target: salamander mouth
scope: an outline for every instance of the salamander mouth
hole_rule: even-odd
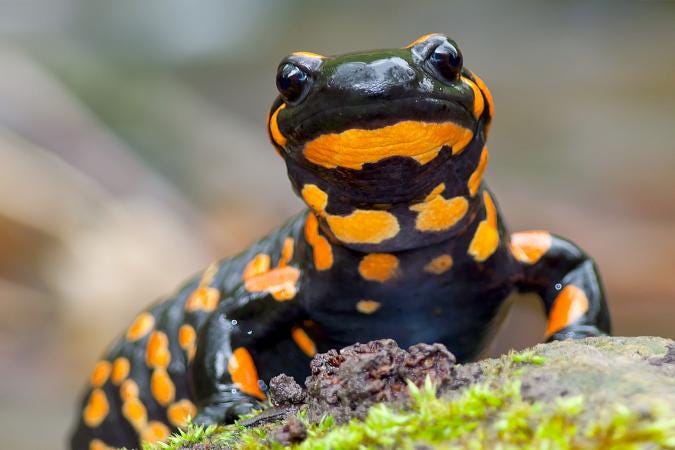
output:
[[[325,134],[339,133],[351,129],[372,130],[381,128],[405,121],[412,121],[430,123],[454,123],[459,126],[473,130],[476,124],[476,120],[466,105],[458,101],[440,97],[427,97],[411,96],[402,98],[374,100],[349,103],[340,100],[328,101],[320,106],[306,106],[297,114],[286,119],[282,130],[289,140],[301,145]]]

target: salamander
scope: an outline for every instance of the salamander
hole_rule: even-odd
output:
[[[494,195],[482,180],[489,156],[486,142],[494,111],[493,99],[485,83],[465,66],[458,45],[443,34],[428,34],[401,48],[328,56],[298,51],[281,60],[275,80],[279,93],[268,114],[267,129],[272,144],[285,163],[292,188],[308,208],[238,255],[212,264],[176,291],[175,295],[140,312],[94,367],[80,405],[71,448],[96,450],[162,440],[189,419],[205,424],[230,422],[266,401],[268,379],[283,371],[299,380],[308,375],[310,359],[318,352],[381,338],[394,338],[401,347],[421,342],[445,344],[461,362],[473,359],[487,346],[510,302],[506,299],[514,292],[534,292],[541,297],[547,318],[546,341],[610,334],[610,318],[598,272],[592,259],[569,240],[541,230],[508,233]]]

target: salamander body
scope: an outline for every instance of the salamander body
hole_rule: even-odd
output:
[[[266,120],[270,139],[285,162],[292,187],[309,208],[237,256],[214,263],[183,286],[173,297],[141,312],[95,366],[83,397],[71,448],[96,450],[119,446],[136,447],[146,441],[163,440],[190,417],[201,423],[229,423],[266,399],[266,381],[282,371],[300,380],[308,375],[310,358],[317,352],[381,338],[394,338],[402,348],[419,342],[441,342],[463,362],[476,357],[496,330],[512,292],[536,292],[542,299],[548,321],[545,338],[551,340],[609,334],[610,321],[599,276],[592,260],[572,242],[544,231],[507,232],[495,199],[482,179],[488,161],[487,136],[494,113],[492,96],[481,79],[463,66],[463,58],[456,44],[442,34],[429,34],[403,48],[327,56],[304,52],[293,53],[280,63],[277,74],[278,95]]]

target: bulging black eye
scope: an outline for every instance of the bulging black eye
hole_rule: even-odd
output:
[[[462,68],[463,59],[459,49],[447,40],[438,46],[429,56],[429,62],[438,73],[448,80],[455,80],[458,78]]]
[[[287,63],[279,67],[277,74],[276,83],[277,88],[282,98],[289,103],[297,103],[303,99],[309,89],[310,79],[307,73],[297,66],[296,65]]]

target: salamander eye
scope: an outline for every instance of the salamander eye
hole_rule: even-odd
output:
[[[438,73],[448,80],[453,81],[458,78],[462,68],[463,58],[458,48],[450,42],[446,40],[436,47],[432,53],[428,56],[428,62],[436,71]]]
[[[308,74],[299,67],[293,64],[287,63],[280,66],[277,73],[276,84],[278,90],[282,98],[288,103],[297,103],[303,100],[309,89],[310,79]]]

